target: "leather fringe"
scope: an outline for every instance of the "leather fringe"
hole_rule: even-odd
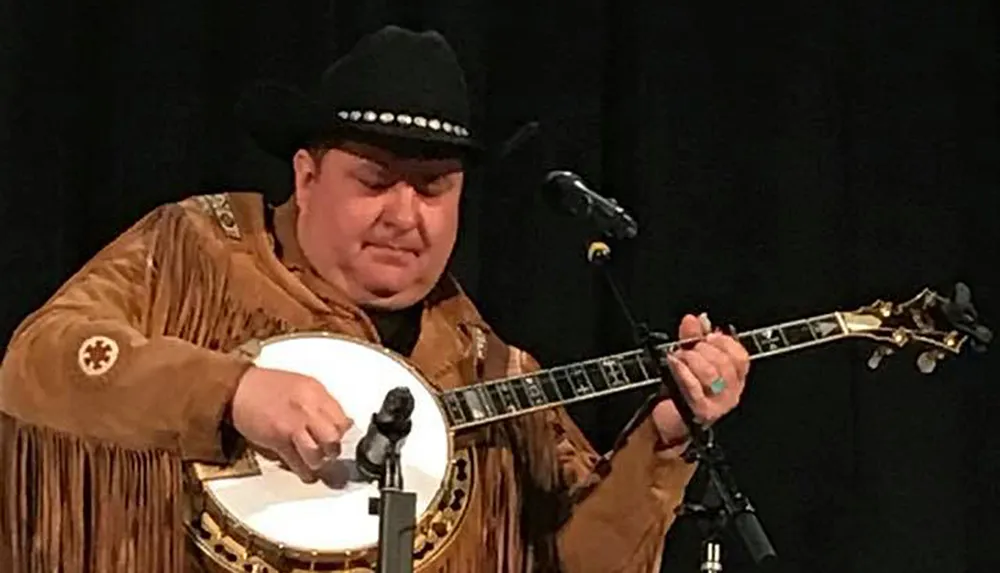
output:
[[[127,573],[142,571],[165,573],[183,573],[185,542],[181,526],[182,512],[181,462],[177,457],[166,452],[130,451],[23,424],[6,415],[0,415],[0,430],[3,446],[0,450],[0,471],[4,491],[0,508],[0,559],[4,570],[13,573]]]
[[[155,273],[150,284],[155,286],[151,294],[149,324],[159,334],[177,337],[197,345],[214,350],[228,351],[251,339],[259,339],[291,331],[286,321],[267,315],[263,309],[246,304],[234,295],[240,290],[230,283],[228,270],[218,266],[228,260],[224,257],[214,257],[205,251],[202,237],[193,227],[192,215],[177,206],[172,206],[163,212],[156,239],[151,247],[149,268]],[[183,297],[178,301],[178,293],[183,293]]]
[[[0,571],[14,573],[184,573],[187,569],[185,532],[183,524],[183,471],[180,457],[166,452],[134,451],[20,423],[6,414],[0,414],[0,488]],[[161,208],[146,218],[135,231],[151,234],[145,278],[150,291],[142,328],[146,336],[174,336],[208,348],[227,351],[251,338],[261,338],[289,330],[285,321],[266,316],[262,310],[239,302],[218,262],[206,252],[192,221],[192,215],[174,205]]]
[[[519,428],[508,433],[514,437],[512,444],[514,475],[526,477],[519,480],[518,498],[521,513],[517,524],[526,545],[521,553],[521,562],[509,571],[555,573],[561,570],[556,543],[556,536],[563,521],[568,517],[567,488],[553,444],[545,439],[548,434],[546,412],[542,412],[528,417],[521,421]]]
[[[521,497],[516,483],[514,456],[501,448],[483,444],[475,450],[477,469],[475,491],[467,511],[465,527],[456,532],[457,537],[451,541],[448,549],[427,566],[423,566],[419,570],[428,573],[464,573],[473,571],[487,573],[521,573],[550,570],[530,568],[517,507]]]
[[[527,439],[522,423],[544,423],[541,418],[528,417],[524,422],[501,424],[490,429],[476,450],[477,466],[476,494],[466,519],[475,522],[478,518],[480,529],[470,528],[463,530],[432,569],[433,573],[456,573],[470,571],[505,573],[556,573],[559,569],[555,537],[565,509],[565,490],[558,476],[557,459],[544,441]]]
[[[458,532],[446,551],[420,570],[429,573],[464,573],[472,571],[487,573],[550,573],[558,571],[555,549],[555,528],[551,527],[553,501],[559,496],[553,494],[559,487],[558,463],[550,445],[542,438],[545,421],[543,415],[532,415],[485,428],[474,439],[476,444],[471,453],[476,457],[476,476],[465,519],[465,526]],[[498,378],[518,372],[519,363],[509,360],[509,348],[492,334],[488,335],[485,347],[477,341],[473,331],[470,377],[479,381]]]
[[[509,451],[501,449],[490,449],[486,454],[483,466],[483,480],[479,483],[490,486],[483,492],[484,512],[482,546],[486,548],[485,556],[495,561],[482,569],[500,572],[523,571],[523,544],[519,524],[512,514],[512,508],[516,506],[520,498],[512,471],[513,461]]]

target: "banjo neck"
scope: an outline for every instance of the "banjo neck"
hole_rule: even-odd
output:
[[[955,289],[955,300],[950,300],[927,287],[905,302],[896,303],[880,299],[852,311],[838,311],[749,331],[735,336],[746,348],[753,360],[805,349],[847,338],[861,338],[880,343],[868,362],[869,369],[876,369],[883,359],[909,343],[924,347],[915,364],[924,375],[933,372],[938,362],[947,356],[959,354],[968,341],[974,351],[983,352],[992,339],[992,331],[978,323],[968,287],[959,282]],[[602,397],[659,383],[644,350],[631,351],[449,390],[438,395],[450,427],[459,430],[485,425],[537,411]],[[669,352],[689,342],[685,340],[662,344],[656,347],[659,352]]]
[[[490,424],[537,411],[603,397],[660,383],[644,350],[634,350],[626,352],[535,371],[527,374],[493,380],[442,392],[439,396],[452,430],[461,430]],[[753,360],[800,350],[849,337],[853,330],[846,313],[836,312],[753,330],[734,336],[744,345]],[[662,352],[670,352],[689,342],[685,340],[662,344],[655,347]]]

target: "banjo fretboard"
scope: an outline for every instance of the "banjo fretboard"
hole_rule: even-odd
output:
[[[538,410],[577,402],[658,383],[644,351],[635,350],[627,352],[537,371],[529,374],[490,381],[443,392],[439,396],[452,428],[459,429],[486,424]],[[847,334],[846,326],[838,312],[740,333],[737,338],[747,348],[752,360],[802,349],[842,338]],[[671,351],[683,343],[672,342],[657,346],[662,351]]]

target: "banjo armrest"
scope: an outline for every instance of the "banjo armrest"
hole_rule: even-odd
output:
[[[252,449],[247,449],[236,461],[231,464],[225,465],[218,465],[199,462],[191,464],[191,468],[198,480],[203,481],[254,476],[261,475],[261,470]]]

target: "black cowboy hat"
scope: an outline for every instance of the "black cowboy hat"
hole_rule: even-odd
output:
[[[441,34],[435,31],[416,32],[396,26],[388,26],[361,39],[349,52],[325,70],[315,90],[307,93],[290,86],[269,82],[257,84],[244,93],[236,107],[236,115],[260,148],[287,161],[300,149],[321,140],[346,136],[388,145],[393,149],[420,155],[461,156],[475,161],[486,149],[470,128],[471,112],[464,73],[452,48]]]

